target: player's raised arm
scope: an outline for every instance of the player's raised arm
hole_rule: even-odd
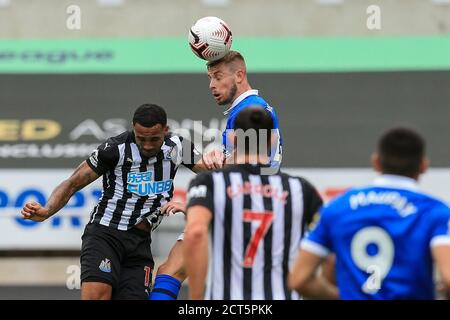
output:
[[[184,214],[186,213],[186,204],[179,202],[173,201],[169,201],[171,202],[167,202],[164,206],[161,207],[161,213],[167,215],[174,214],[180,212]]]
[[[439,289],[446,299],[450,300],[450,245],[442,245],[438,246],[433,246],[432,253],[437,265],[438,271],[439,269],[441,279],[440,282],[441,287]]]
[[[449,209],[446,205],[441,207],[445,208],[445,209],[434,214],[429,220],[433,220],[432,234],[431,235],[430,245],[433,258],[439,272],[440,278],[438,290],[445,299],[450,299],[450,213]]]
[[[97,179],[99,176],[85,161],[79,165],[79,166],[70,177],[57,186],[52,193],[46,205],[44,206],[34,201],[30,201],[26,203],[21,212],[24,219],[29,219],[34,221],[41,222],[49,218],[65,206],[74,193],[80,190],[84,187]]]
[[[205,153],[201,154],[195,147],[193,143],[189,140],[179,136],[179,139],[181,143],[182,163],[183,165],[191,170],[196,173],[217,169],[222,168],[225,161],[223,150],[215,149]]]
[[[189,298],[192,300],[200,300],[204,298],[204,290],[208,268],[208,227],[212,218],[212,214],[209,208],[200,205],[189,207],[188,211],[184,245],[184,256],[186,267],[186,271],[189,278]]]
[[[203,153],[201,160],[200,160],[196,163],[192,169],[193,171],[197,173],[210,170],[219,169],[223,167],[225,161],[225,157],[222,151],[216,149],[204,154]]]
[[[337,288],[327,280],[324,276],[317,274],[317,270],[319,266],[323,261],[323,257],[302,249],[296,259],[294,266],[289,275],[288,284],[290,288],[297,291],[306,297],[312,299],[338,299],[339,296]]]

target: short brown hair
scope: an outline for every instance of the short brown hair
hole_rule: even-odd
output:
[[[244,58],[239,52],[235,51],[229,51],[223,58],[213,61],[209,61],[207,64],[207,68],[209,69],[221,63],[229,64],[236,61],[240,61],[244,63],[245,66],[245,62]]]

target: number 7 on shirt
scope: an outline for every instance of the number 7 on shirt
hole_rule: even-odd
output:
[[[246,268],[252,268],[257,251],[257,250],[261,240],[263,239],[273,222],[273,212],[269,211],[257,212],[248,210],[244,210],[243,216],[244,222],[251,222],[256,221],[260,223],[254,234],[253,234],[247,247],[245,253],[243,267]]]

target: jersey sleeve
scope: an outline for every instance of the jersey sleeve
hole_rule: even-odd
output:
[[[197,175],[190,183],[187,195],[188,200],[187,209],[191,207],[199,205],[208,208],[214,214],[214,204],[213,187],[213,183],[211,173],[205,172]]]
[[[271,115],[273,121],[274,129],[279,129],[279,125],[278,118],[277,114],[274,108],[268,105],[265,108],[267,112]]]
[[[301,242],[301,248],[318,256],[322,257],[326,257],[332,250],[331,242],[330,237],[330,230],[329,215],[326,209],[322,209],[319,215],[319,219],[317,223],[313,228]]]
[[[272,107],[268,106],[266,108],[267,111],[271,116],[273,120],[274,128],[272,131],[272,135],[276,136],[275,144],[272,146],[270,155],[271,167],[275,167],[278,168],[281,166],[282,158],[282,136],[279,127],[278,121],[278,117],[276,111]]]
[[[304,218],[303,220],[304,226],[309,227],[314,220],[316,215],[323,204],[323,200],[319,193],[316,189],[310,182],[305,179],[301,178],[302,188],[303,186],[304,204]]]
[[[430,243],[431,247],[442,245],[450,245],[450,209],[445,206],[441,206],[443,207],[435,212],[431,230]]]
[[[180,142],[181,140],[182,152],[181,150],[182,155],[182,159],[181,164],[189,169],[193,170],[192,169],[195,165],[201,158],[201,153],[196,149],[194,144],[189,140],[185,139],[181,136],[179,136]]]
[[[113,144],[109,141],[107,141],[96,148],[86,161],[90,168],[99,175],[102,175],[110,170],[114,170],[114,169],[118,162],[119,158],[119,153],[117,145]]]

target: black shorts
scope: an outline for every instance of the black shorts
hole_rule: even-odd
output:
[[[154,263],[151,251],[151,238],[150,233],[141,230],[135,229],[124,231],[114,229],[95,223],[91,223],[86,226],[82,239],[82,245],[80,261],[81,263],[81,282],[99,282],[109,284],[113,287],[112,299],[148,299],[148,294],[150,291],[153,267]]]

